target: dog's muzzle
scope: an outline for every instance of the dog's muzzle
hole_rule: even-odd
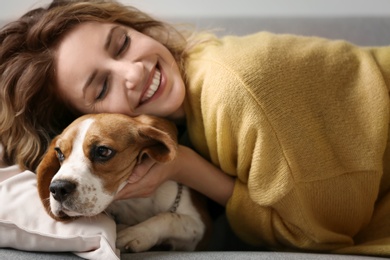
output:
[[[62,203],[73,193],[74,193],[77,187],[78,186],[74,183],[70,181],[64,180],[54,180],[50,185],[49,189],[54,199],[59,202]]]

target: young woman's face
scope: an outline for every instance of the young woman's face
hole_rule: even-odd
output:
[[[81,24],[71,31],[62,41],[58,47],[56,55],[56,73],[59,94],[75,109],[83,114],[90,113],[100,113],[104,112],[125,114],[131,116],[146,114],[176,119],[182,118],[185,114],[182,106],[185,94],[185,87],[177,63],[167,48],[157,41],[131,28],[116,24],[105,24],[94,22]]]

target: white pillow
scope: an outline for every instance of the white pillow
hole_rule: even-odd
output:
[[[53,220],[46,212],[39,198],[36,185],[36,178],[35,174],[29,171],[20,172],[16,166],[0,168],[0,247],[6,247],[29,251],[72,252],[81,257],[88,259],[119,259],[119,251],[115,249],[116,233],[116,229],[115,222],[107,216],[102,214],[92,218],[81,218],[68,223],[64,223]]]

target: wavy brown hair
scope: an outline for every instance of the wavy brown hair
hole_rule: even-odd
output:
[[[54,52],[62,38],[68,32],[81,23],[91,21],[106,23],[119,23],[133,28],[157,40],[169,49],[181,67],[180,61],[186,47],[186,38],[174,28],[165,23],[156,20],[135,8],[126,6],[114,1],[77,1],[65,0],[55,1],[45,8],[38,8],[30,11],[17,20],[6,25],[0,30],[0,141],[4,148],[4,161],[9,164],[18,164],[23,169],[35,170],[52,137],[57,134],[77,116],[61,100],[56,93],[54,61]]]

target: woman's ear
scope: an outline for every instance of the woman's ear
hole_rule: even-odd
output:
[[[57,155],[54,148],[56,143],[57,137],[51,143],[42,160],[39,164],[36,171],[38,192],[42,203],[48,214],[53,218],[57,220],[62,220],[52,214],[50,206],[50,192],[49,187],[52,179],[57,172],[60,168],[60,164],[58,160]]]
[[[141,123],[138,129],[139,134],[143,141],[142,148],[140,153],[138,157],[138,163],[141,163],[145,156],[148,156],[158,162],[168,162],[174,159],[176,155],[177,149],[177,130],[175,125],[171,122],[165,119],[150,116],[142,115],[134,118],[137,122]]]

